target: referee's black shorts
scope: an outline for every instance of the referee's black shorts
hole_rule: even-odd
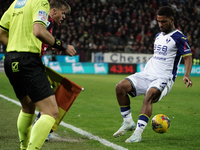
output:
[[[5,54],[4,66],[5,72],[11,83],[13,87],[17,97],[20,101],[24,96],[28,95],[34,103],[55,94],[52,88],[45,72],[45,66],[44,66],[42,61],[38,54],[22,52],[9,52]]]

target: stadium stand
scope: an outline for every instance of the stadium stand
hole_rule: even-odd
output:
[[[54,28],[53,36],[63,40],[67,44],[69,43],[75,46],[77,53],[80,57],[80,61],[83,62],[90,61],[90,56],[92,52],[115,52],[138,53],[153,53],[153,43],[155,35],[159,32],[156,20],[156,11],[160,6],[167,5],[173,7],[176,12],[175,25],[180,30],[188,37],[190,46],[191,46],[194,58],[200,58],[200,1],[198,0],[84,0],[84,2],[79,0],[66,0],[70,5],[72,9],[71,14],[67,15],[62,25]],[[0,18],[3,13],[8,7],[13,0],[0,0]],[[4,52],[6,48],[0,45],[0,52]],[[51,54],[51,51],[47,51],[48,54]]]

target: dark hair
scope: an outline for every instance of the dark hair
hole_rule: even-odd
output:
[[[50,2],[50,8],[58,8],[58,9],[62,7],[63,6],[65,6],[67,9],[69,14],[71,12],[71,8],[65,0],[50,0],[49,4]]]
[[[174,17],[175,15],[174,9],[168,6],[162,6],[164,7],[160,7],[157,13],[157,15],[162,16],[170,17]]]

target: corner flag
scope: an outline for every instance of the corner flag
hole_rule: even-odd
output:
[[[75,83],[64,77],[58,73],[56,72],[52,69],[46,66],[46,73],[53,89],[54,90],[57,103],[59,111],[59,115],[53,127],[52,128],[53,131],[56,131],[60,123],[64,117],[66,113],[69,109],[79,94],[79,93],[84,89]]]

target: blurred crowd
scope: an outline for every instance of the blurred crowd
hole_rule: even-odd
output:
[[[70,44],[74,46],[79,56],[81,62],[90,61],[92,52],[114,52],[137,53],[153,54],[153,44],[155,35],[160,31],[156,19],[156,12],[160,6],[167,5],[173,7],[176,13],[175,20],[175,26],[187,36],[194,58],[200,58],[200,1],[196,0],[83,0],[85,1],[77,0],[66,0],[72,9],[71,14],[67,14],[65,19],[62,25],[55,27],[54,30],[53,35],[66,43],[64,44]],[[0,0],[0,18],[3,13],[8,7],[13,0],[8,0],[6,1]],[[51,51],[47,51],[49,54]]]

